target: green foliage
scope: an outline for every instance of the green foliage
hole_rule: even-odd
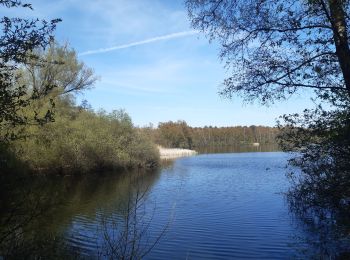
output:
[[[160,144],[166,147],[186,148],[191,149],[192,147],[192,141],[191,130],[185,121],[179,121],[175,122],[169,121],[170,122],[160,123],[158,127],[159,135],[159,144]]]
[[[96,170],[100,170],[139,167],[151,167],[156,165],[158,160],[158,152],[155,146],[140,135],[133,127],[130,117],[122,110],[117,110],[110,113],[103,111],[95,112],[76,107],[70,96],[56,99],[56,118],[55,122],[41,126],[36,125],[26,129],[25,132],[28,138],[14,142],[13,147],[16,153],[22,161],[28,164],[30,168],[37,171],[70,173],[73,172],[88,172]]]
[[[40,97],[37,92],[28,93],[28,84],[20,82],[17,73],[18,68],[25,65],[30,58],[34,64],[36,58],[29,53],[37,48],[45,48],[49,43],[52,38],[56,25],[60,20],[56,19],[49,22],[29,19],[11,18],[5,16],[0,19],[0,28],[1,32],[0,37],[0,126],[0,143],[8,142],[9,140],[17,138],[16,134],[11,129],[17,125],[25,125],[44,122],[52,120],[52,113],[50,109],[45,113],[43,118],[40,118],[36,112],[32,110],[29,115],[23,116],[22,110],[29,106],[32,102]],[[10,8],[19,7],[32,9],[31,4],[24,4],[18,0],[1,0],[0,7]],[[46,88],[51,89],[55,87],[49,84]]]
[[[158,160],[158,152],[155,146],[134,129],[131,119],[123,110],[118,110],[108,113],[102,110],[96,113],[92,111],[86,100],[81,106],[76,106],[73,94],[77,93],[92,87],[97,79],[94,75],[92,70],[79,61],[74,50],[70,49],[67,45],[63,46],[51,43],[47,50],[36,49],[31,52],[31,57],[25,65],[16,70],[17,79],[13,86],[20,85],[25,87],[25,96],[37,96],[25,106],[15,106],[17,115],[21,118],[30,118],[33,113],[36,119],[35,123],[15,125],[11,125],[11,132],[16,138],[6,146],[9,154],[29,167],[32,171],[41,172],[58,172],[62,173],[87,172],[96,170],[138,167],[152,167],[156,165]],[[9,130],[1,128],[0,132],[3,136]],[[10,156],[5,161],[10,165]]]

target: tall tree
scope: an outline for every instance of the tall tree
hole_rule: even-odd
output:
[[[246,100],[253,100],[257,98],[263,103],[285,98],[302,88],[309,88],[317,90],[329,90],[345,92],[350,96],[350,69],[349,28],[350,3],[346,0],[209,0],[187,0],[186,2],[191,20],[194,27],[203,31],[212,39],[217,39],[221,45],[221,58],[225,60],[232,72],[231,76],[225,79],[222,94],[230,97],[235,93],[241,94]]]
[[[48,94],[53,89],[59,92],[57,94],[62,95],[70,93],[76,93],[90,88],[93,86],[97,79],[92,69],[86,66],[83,62],[79,61],[75,51],[66,44],[62,46],[56,43],[51,42],[46,50],[41,49],[36,49],[32,54],[35,59],[29,59],[26,64],[22,67],[18,76],[22,78],[21,79],[26,85],[28,90],[43,95]]]
[[[29,96],[27,92],[27,86],[22,84],[18,84],[17,68],[27,63],[29,59],[33,60],[36,56],[29,55],[35,48],[45,48],[52,39],[55,28],[60,19],[51,20],[50,22],[43,20],[34,19],[12,18],[5,16],[0,19],[1,34],[0,35],[0,134],[1,132],[0,141],[3,142],[15,137],[13,133],[5,131],[17,125],[22,125],[27,124],[30,120],[39,122],[48,121],[52,117],[52,113],[49,109],[43,118],[39,118],[34,110],[31,118],[21,116],[21,110],[41,95],[34,90]],[[32,9],[32,6],[19,0],[0,0],[0,8],[14,8],[19,7]],[[52,88],[52,86],[45,86],[48,88]]]

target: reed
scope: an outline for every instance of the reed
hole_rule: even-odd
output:
[[[177,148],[166,148],[159,146],[158,146],[160,157],[160,159],[166,160],[173,159],[181,157],[192,156],[197,154],[198,153],[194,150]]]

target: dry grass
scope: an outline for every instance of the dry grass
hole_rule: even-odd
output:
[[[181,157],[192,156],[197,154],[197,152],[193,150],[188,149],[174,148],[164,148],[160,146],[158,146],[159,151],[160,155],[160,158],[166,160],[173,159]]]

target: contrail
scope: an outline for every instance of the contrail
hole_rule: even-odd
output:
[[[190,30],[192,31],[187,31],[179,32],[151,38],[144,40],[126,44],[122,45],[119,45],[107,48],[103,48],[94,50],[87,51],[77,54],[80,56],[90,55],[93,54],[104,53],[116,50],[129,48],[132,47],[147,44],[158,41],[166,40],[183,37],[196,34],[200,32],[197,30]]]

